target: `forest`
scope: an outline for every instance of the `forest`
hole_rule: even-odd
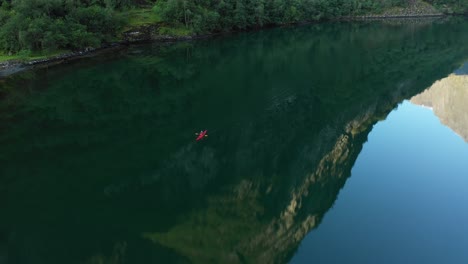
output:
[[[199,34],[258,28],[270,26],[310,21],[326,20],[336,18],[379,13],[387,9],[395,7],[405,7],[413,5],[421,0],[265,0],[107,0],[0,0],[0,54],[23,54],[27,55],[32,51],[78,50],[90,47],[98,47],[103,44],[118,40],[119,35],[128,24],[128,18],[125,14],[134,8],[147,9],[160,19],[166,27],[183,28],[191,34]],[[449,13],[466,13],[468,9],[468,1],[452,0],[428,0],[427,2],[437,8],[449,10]]]

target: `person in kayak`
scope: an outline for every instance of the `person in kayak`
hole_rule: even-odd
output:
[[[207,130],[204,130],[200,131],[200,133],[194,133],[199,136],[196,138],[196,141],[198,141],[202,139],[203,139],[203,138],[208,136],[207,134]]]

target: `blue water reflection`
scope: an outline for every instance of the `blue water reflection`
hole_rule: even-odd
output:
[[[405,101],[382,122],[376,124],[352,171],[352,176],[340,194],[333,209],[329,211],[320,227],[305,238],[291,263],[467,263],[468,227],[468,144],[448,127],[443,125],[430,109]]]

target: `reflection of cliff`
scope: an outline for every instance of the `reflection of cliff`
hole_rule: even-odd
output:
[[[305,136],[311,146],[305,145],[300,147],[299,155],[286,171],[281,174],[261,175],[265,172],[248,171],[244,173],[262,173],[256,177],[245,175],[239,183],[226,185],[221,191],[207,198],[205,209],[193,211],[180,218],[180,222],[166,232],[144,232],[143,237],[172,249],[184,256],[194,263],[206,263],[214,260],[224,263],[285,263],[308,232],[318,226],[324,215],[333,204],[337,196],[350,174],[351,169],[373,124],[391,110],[393,104],[388,105],[377,102],[366,109],[362,109],[356,118],[333,129],[326,128],[314,136]],[[401,96],[398,91],[393,94],[395,99]],[[255,159],[254,155],[245,158]]]
[[[436,82],[429,88],[420,94],[415,96],[411,100],[412,103],[432,108],[433,112],[439,118],[442,123],[450,128],[468,142],[468,75],[455,75],[453,74]]]
[[[183,219],[181,224],[175,226],[166,233],[144,233],[144,237],[175,250],[195,263],[206,263],[212,260],[224,263],[284,263],[307,233],[318,225],[324,214],[333,203],[339,190],[347,179],[353,161],[357,154],[347,136],[343,136],[338,139],[334,148],[320,160],[316,170],[303,178],[296,188],[290,189],[290,197],[287,205],[283,207],[282,211],[271,217],[265,217],[267,208],[262,202],[273,198],[272,188],[282,188],[270,182],[268,187],[250,180],[244,180],[230,190],[226,190],[222,195],[216,195],[207,199],[208,207],[204,210],[193,212]]]

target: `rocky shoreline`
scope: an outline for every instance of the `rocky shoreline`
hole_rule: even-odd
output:
[[[22,71],[31,69],[51,66],[65,63],[84,58],[95,56],[99,54],[121,50],[126,48],[131,45],[152,42],[169,42],[184,41],[203,38],[214,35],[214,34],[207,35],[185,36],[178,36],[162,35],[157,33],[159,28],[159,25],[143,25],[124,32],[122,35],[122,41],[105,44],[97,48],[88,48],[83,50],[61,54],[56,56],[52,56],[47,58],[27,61],[26,62],[19,60],[11,60],[3,62],[0,62],[0,79]]]
[[[343,19],[352,20],[370,20],[391,19],[412,19],[431,18],[444,17],[447,15],[440,13],[436,13],[434,14],[414,15],[371,15],[352,17],[346,17]]]
[[[97,48],[89,48],[79,51],[61,54],[47,58],[29,61],[25,62],[20,60],[11,60],[3,62],[0,62],[0,79],[22,71],[37,68],[46,67],[66,63],[83,58],[95,56],[102,53],[113,52],[119,50],[124,49],[133,44],[136,44],[152,42],[169,42],[184,41],[205,38],[216,34],[181,36],[162,35],[158,33],[159,29],[159,25],[146,25],[137,27],[124,32],[122,35],[122,41],[106,44]],[[391,14],[373,15],[346,17],[342,17],[335,20],[340,21],[356,21],[369,20],[423,18],[445,17],[446,15],[442,13],[428,13],[426,14]]]
[[[98,48],[90,48],[80,51],[66,53],[42,59],[32,60],[26,62],[19,60],[11,60],[0,63],[0,78],[4,77],[26,70],[43,66],[50,66],[65,63],[76,59],[94,56],[103,52],[109,52],[124,48],[124,46],[120,43],[113,43],[108,45],[104,45]]]

